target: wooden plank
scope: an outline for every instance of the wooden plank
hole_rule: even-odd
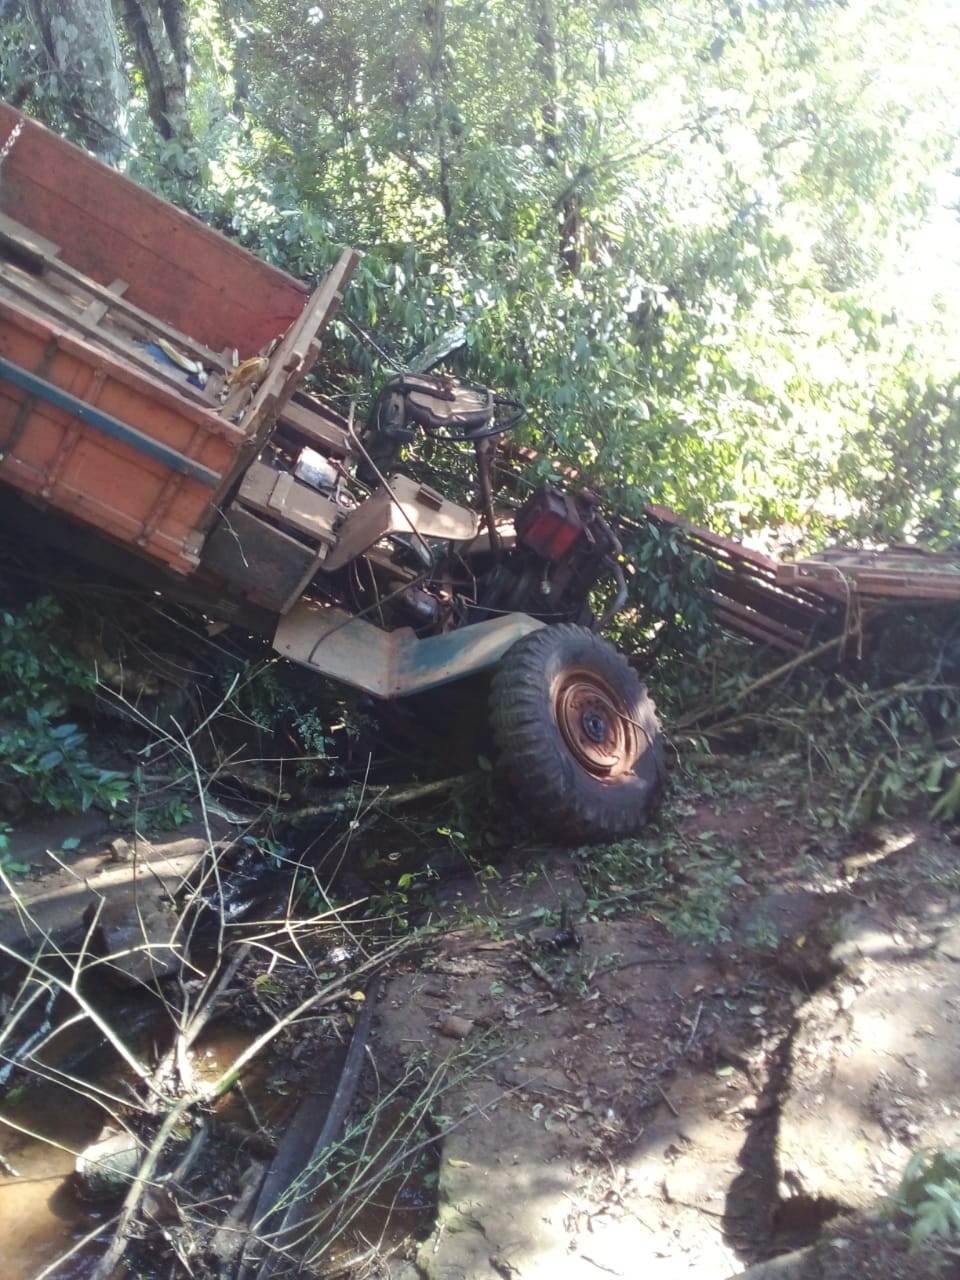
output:
[[[876,570],[848,569],[838,573],[835,569],[830,575],[817,573],[804,574],[803,579],[817,589],[823,588],[825,593],[829,590],[832,597],[842,592],[844,600],[868,596],[871,600],[900,599],[952,601],[960,600],[960,578],[954,575],[924,573],[920,574],[894,574]]]
[[[46,273],[59,277],[72,286],[90,294],[93,299],[103,304],[101,315],[107,311],[131,320],[144,329],[151,335],[165,338],[186,354],[199,361],[209,368],[224,372],[226,368],[222,352],[213,350],[188,334],[172,327],[160,318],[149,314],[120,296],[130,285],[124,281],[116,281],[105,287],[55,258],[45,263]],[[114,288],[118,283],[124,286],[119,292]]]
[[[815,590],[848,598],[854,596],[875,600],[888,599],[940,600],[947,601],[960,599],[960,556],[956,553],[939,553],[909,546],[869,551],[845,550],[828,551],[819,556],[780,566],[777,579],[785,583],[805,582]]]
[[[792,654],[802,652],[802,647],[793,644],[767,631],[760,621],[747,620],[736,616],[727,617],[720,611],[717,615],[717,621],[728,630],[745,638],[765,644],[782,652]]]
[[[807,635],[778,624],[765,615],[754,611],[734,601],[720,597],[713,600],[714,615],[719,624],[736,633],[761,641],[786,652],[802,652],[807,646]]]
[[[340,304],[343,292],[359,259],[355,251],[347,249],[316,291],[296,323],[290,329],[271,358],[270,369],[238,426],[247,436],[247,441],[212,501],[208,527],[212,525],[216,512],[233,489],[249,463],[255,458],[312,365],[301,353],[304,349],[315,354],[319,351],[320,333]]]
[[[44,287],[34,278],[5,263],[0,262],[0,293],[24,301],[39,313],[45,312],[97,345],[147,371],[154,377],[173,386],[184,398],[208,409],[212,407],[210,398],[206,392],[189,384],[186,372],[172,365],[162,364],[151,357],[137,341],[85,318],[84,311],[71,304],[63,295],[54,290]]]
[[[95,406],[107,379],[106,370],[96,369],[84,400],[0,356],[0,377],[69,414],[71,439],[83,423],[153,458],[164,466],[213,487],[221,478],[217,472],[129,424]],[[57,455],[56,470],[51,473],[51,480],[55,481],[67,458],[68,451],[65,446]]]
[[[787,584],[778,580],[780,563],[771,557],[711,531],[691,524],[671,509],[649,503],[645,508],[647,516],[659,524],[678,529],[693,549],[709,558],[731,575],[752,579],[787,594],[794,599],[822,609],[823,592],[813,591],[799,581]]]
[[[39,344],[40,350],[52,341],[61,351],[87,365],[106,363],[110,368],[113,382],[127,386],[140,397],[149,398],[151,417],[173,414],[185,420],[202,423],[207,434],[227,441],[232,450],[238,450],[245,441],[237,425],[223,420],[214,406],[182,397],[179,385],[171,385],[155,377],[155,366],[152,362],[144,368],[122,359],[112,359],[99,342],[91,341],[69,324],[58,325],[40,311],[25,306],[19,299],[8,295],[0,281],[0,328],[4,329],[11,345],[9,356],[24,367],[39,373],[39,355],[32,364],[25,354],[29,346]],[[17,347],[22,348],[24,359],[17,355]]]
[[[352,250],[346,250],[312,296],[295,323],[291,326],[270,358],[270,366],[240,424],[248,436],[259,443],[274,425],[280,413],[286,409],[295,390],[300,386],[318,356],[322,332],[342,301],[342,294],[360,257]]]
[[[163,319],[149,314],[123,298],[130,284],[119,277],[106,286],[59,260],[59,246],[35,236],[29,228],[0,213],[0,242],[4,237],[30,255],[30,265],[26,268],[34,274],[59,279],[92,299],[83,312],[84,317],[97,323],[108,311],[134,321],[134,326],[153,336],[163,337],[209,368],[224,372],[232,365],[232,352],[214,350],[185,333],[165,323]],[[23,267],[27,264],[15,260],[15,265]]]
[[[826,614],[827,604],[822,598],[811,601],[750,576],[734,574],[717,567],[710,584],[715,591],[799,630],[807,630]]]
[[[29,270],[40,272],[45,262],[54,258],[60,253],[58,245],[4,214],[0,213],[0,254],[6,257]]]
[[[776,572],[777,562],[770,557],[711,531],[691,524],[671,509],[655,504],[647,504],[645,508],[646,514],[661,523],[681,529],[685,533],[695,537],[704,543],[734,556],[745,563],[772,575]]]
[[[334,452],[340,457],[349,457],[353,452],[354,446],[349,434],[346,420],[322,403],[313,399],[306,405],[292,398],[281,411],[279,421],[283,425],[291,428],[326,452]]]
[[[309,291],[301,282],[264,262],[188,214],[157,197],[5,104],[0,102],[0,138],[6,138],[20,121],[23,130],[4,162],[0,198],[1,211],[59,247],[62,261],[105,286],[118,277],[130,281],[129,302],[182,333],[190,333],[214,352],[237,347],[242,358],[255,354],[298,317]]]
[[[213,492],[243,441],[240,432],[208,409],[200,408],[122,359],[111,359],[101,346],[84,342],[72,326],[58,327],[43,315],[0,296],[0,326],[12,378],[0,379],[0,471],[13,486],[47,499],[53,507],[114,538],[136,553],[168,563],[181,572],[190,572],[196,565],[195,543]],[[89,424],[78,437],[78,416]]]
[[[82,315],[84,320],[90,324],[98,325],[110,308],[111,304],[102,298],[91,301],[84,309]],[[108,288],[109,293],[119,298],[128,287],[127,282],[117,278]]]

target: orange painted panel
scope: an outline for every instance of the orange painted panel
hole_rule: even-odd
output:
[[[238,348],[241,358],[251,356],[284,331],[299,314],[310,292],[301,282],[271,266],[197,220],[0,102],[0,146],[21,119],[25,125],[3,164],[3,180],[0,184],[0,211],[60,246],[60,259],[105,286],[118,278],[127,281],[125,299],[215,350]]]
[[[126,439],[119,439],[41,397],[32,398],[14,383],[0,380],[0,477],[147,555],[188,573],[196,564],[200,529],[208,513],[215,486],[181,473]],[[216,477],[226,475],[246,438],[243,432],[211,411],[184,399],[136,367],[59,328],[15,302],[0,297],[0,355],[144,435],[206,467]]]

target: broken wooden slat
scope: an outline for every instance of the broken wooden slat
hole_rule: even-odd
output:
[[[314,363],[319,352],[321,334],[342,301],[343,292],[360,257],[353,250],[346,250],[315,292],[270,358],[270,367],[241,423],[248,436],[257,442],[271,428]]]
[[[820,560],[815,558],[778,566],[778,581],[786,585],[803,582],[813,589],[841,593],[844,597],[867,596],[873,599],[909,599],[933,601],[960,600],[960,557],[941,553],[909,553],[894,550],[889,552],[843,553]]]
[[[311,1208],[311,1200],[322,1180],[327,1152],[341,1132],[360,1079],[375,1003],[369,991],[361,1006],[333,1098],[329,1102],[321,1095],[309,1094],[304,1098],[288,1128],[262,1186],[252,1220],[246,1248],[241,1256],[236,1280],[269,1280],[281,1259],[290,1258],[289,1250],[303,1243],[301,1227]]]
[[[187,374],[171,365],[160,364],[147,353],[144,346],[112,329],[85,318],[84,310],[70,304],[66,296],[53,289],[37,289],[37,281],[0,261],[0,294],[25,303],[39,315],[51,315],[77,335],[115,355],[119,355],[139,369],[172,386],[186,399],[210,409],[209,396],[187,382]],[[143,341],[148,341],[149,335],[144,333]]]
[[[712,598],[715,617],[723,626],[787,652],[801,652],[806,648],[808,638],[806,633],[796,631],[769,617],[738,602],[712,593]]]
[[[332,451],[342,458],[352,454],[354,447],[349,435],[347,421],[327,406],[316,400],[310,400],[309,407],[292,398],[284,407],[280,415],[280,423],[291,428],[325,451]]]
[[[98,324],[108,311],[111,304],[103,298],[96,298],[87,305],[82,314],[84,320],[91,324]],[[127,282],[121,279],[115,279],[108,287],[109,292],[119,298],[128,287]]]
[[[185,332],[177,329],[131,303],[121,296],[130,286],[126,283],[117,291],[117,278],[107,287],[60,260],[58,246],[36,235],[13,219],[1,214],[0,231],[5,233],[7,242],[31,254],[34,265],[30,268],[35,274],[50,277],[90,296],[91,301],[105,304],[97,319],[110,311],[133,322],[148,334],[165,338],[207,367],[218,369],[223,367],[223,353],[214,351]],[[87,307],[79,314],[89,320]],[[30,287],[35,290],[35,281]]]
[[[0,254],[26,269],[39,273],[42,269],[44,262],[59,255],[59,246],[13,219],[0,212]]]

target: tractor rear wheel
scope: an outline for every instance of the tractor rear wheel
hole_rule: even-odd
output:
[[[498,767],[525,814],[536,824],[567,843],[598,843],[637,833],[660,799],[665,776],[663,735],[646,689],[621,653],[585,627],[565,624],[545,627],[523,638],[505,654],[491,683],[490,710],[493,738],[499,754]]]

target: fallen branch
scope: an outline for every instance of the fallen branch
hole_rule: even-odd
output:
[[[674,722],[673,729],[679,731],[697,726],[704,720],[720,714],[752,696],[758,691],[803,665],[814,661],[825,654],[841,646],[854,636],[858,635],[860,630],[858,626],[817,646],[813,649],[800,654],[750,684],[724,700],[700,711],[696,711]]]
[[[283,1031],[311,1008],[330,1003],[355,989],[360,974],[374,972],[412,943],[409,939],[401,939],[379,955],[367,961],[352,973],[330,983],[312,996],[304,1000],[292,1011],[276,1021],[237,1057],[212,1085],[192,1091],[174,1103],[146,1152],[122,1206],[116,1232],[109,1248],[91,1275],[90,1280],[111,1280],[123,1256],[130,1227],[139,1210],[144,1193],[154,1177],[158,1164],[169,1139],[183,1125],[188,1114],[195,1107],[209,1104],[229,1091],[239,1078],[245,1066]],[[155,1088],[151,1079],[143,1083]],[[198,1016],[195,1012],[192,1022],[196,1025]],[[213,991],[222,989],[219,982]]]
[[[535,976],[557,997],[564,997],[569,993],[562,983],[555,981],[547,971],[525,950],[521,950],[519,954],[521,959]]]
[[[269,1280],[281,1256],[310,1209],[311,1201],[325,1168],[327,1151],[339,1136],[358,1085],[375,1004],[368,994],[356,1023],[333,1099],[328,1103],[323,1095],[309,1095],[300,1105],[263,1183],[253,1216],[253,1229],[258,1246],[268,1245],[266,1256],[259,1256],[256,1245],[247,1258],[241,1257],[237,1280]],[[295,1187],[296,1195],[287,1204],[287,1197]],[[315,1126],[322,1115],[322,1123],[318,1134]]]
[[[675,1118],[679,1118],[680,1113],[675,1106],[660,1084],[655,1082],[655,1086],[660,1094],[663,1101]]]
[[[475,778],[480,771],[476,770],[469,773],[394,790],[384,786],[372,799],[368,799],[364,807],[366,813],[372,808],[395,808],[434,796],[444,794],[466,784]],[[301,821],[316,818],[327,818],[340,817],[357,802],[355,792],[350,789],[330,793],[322,805],[290,810],[285,809],[283,813],[284,821]]]

